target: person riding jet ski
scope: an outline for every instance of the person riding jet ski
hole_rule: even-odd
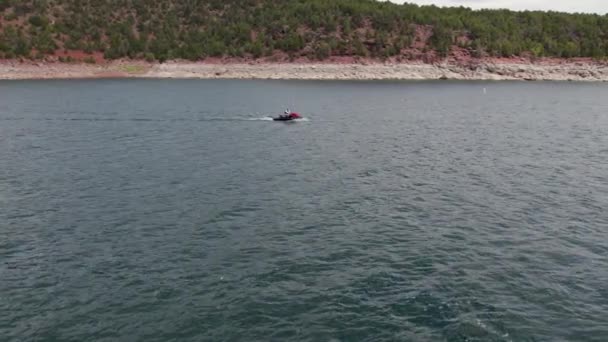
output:
[[[288,109],[286,109],[283,114],[282,114],[278,117],[273,118],[274,121],[288,121],[298,119],[302,118],[301,117],[298,113],[292,112]]]

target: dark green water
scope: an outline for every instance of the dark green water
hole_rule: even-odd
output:
[[[0,82],[0,341],[546,341],[607,341],[608,329],[608,85],[548,83],[189,81],[182,80]],[[288,124],[262,120],[264,116],[280,112],[286,104],[306,115],[310,121]]]

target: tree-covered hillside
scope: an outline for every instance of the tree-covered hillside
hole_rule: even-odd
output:
[[[546,12],[515,12],[503,10],[474,11],[464,8],[421,7],[409,4],[401,5],[371,0],[45,0],[0,0],[0,58],[57,56],[72,51],[102,54],[108,59],[128,57],[160,61],[179,58],[195,60],[211,57],[244,57],[283,56],[322,59],[332,56],[349,56],[418,58],[429,55],[442,57],[454,54],[477,56],[516,56],[520,55],[566,57],[589,57],[602,58],[608,56],[608,16]]]

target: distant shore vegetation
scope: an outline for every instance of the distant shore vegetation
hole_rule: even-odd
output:
[[[467,8],[444,8],[362,0],[123,0],[0,0],[0,59],[24,58],[39,59],[51,56],[66,58],[74,51],[87,55],[98,55],[108,60],[126,58],[159,61],[175,59],[199,60],[212,57],[259,58],[279,55],[291,59],[305,57],[316,61],[335,56],[344,56],[382,59],[392,57],[418,59],[427,56],[439,58],[455,55],[473,57],[556,57],[561,58],[584,57],[603,59],[608,56],[608,16],[604,15],[498,10],[473,11]]]

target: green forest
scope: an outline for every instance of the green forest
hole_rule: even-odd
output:
[[[413,52],[430,53],[443,58],[458,49],[474,57],[490,56],[501,57],[523,56],[542,57],[582,57],[605,58],[608,54],[608,15],[570,14],[551,12],[517,12],[505,10],[490,10],[474,11],[467,8],[440,8],[433,6],[401,5],[371,0],[65,0],[0,0],[0,58],[43,58],[59,51],[82,51],[88,54],[99,52],[107,59],[128,58],[162,62],[171,59],[199,60],[209,57],[244,57],[257,58],[284,53],[290,58],[305,57],[320,60],[333,56],[356,56],[378,58],[414,56]]]

